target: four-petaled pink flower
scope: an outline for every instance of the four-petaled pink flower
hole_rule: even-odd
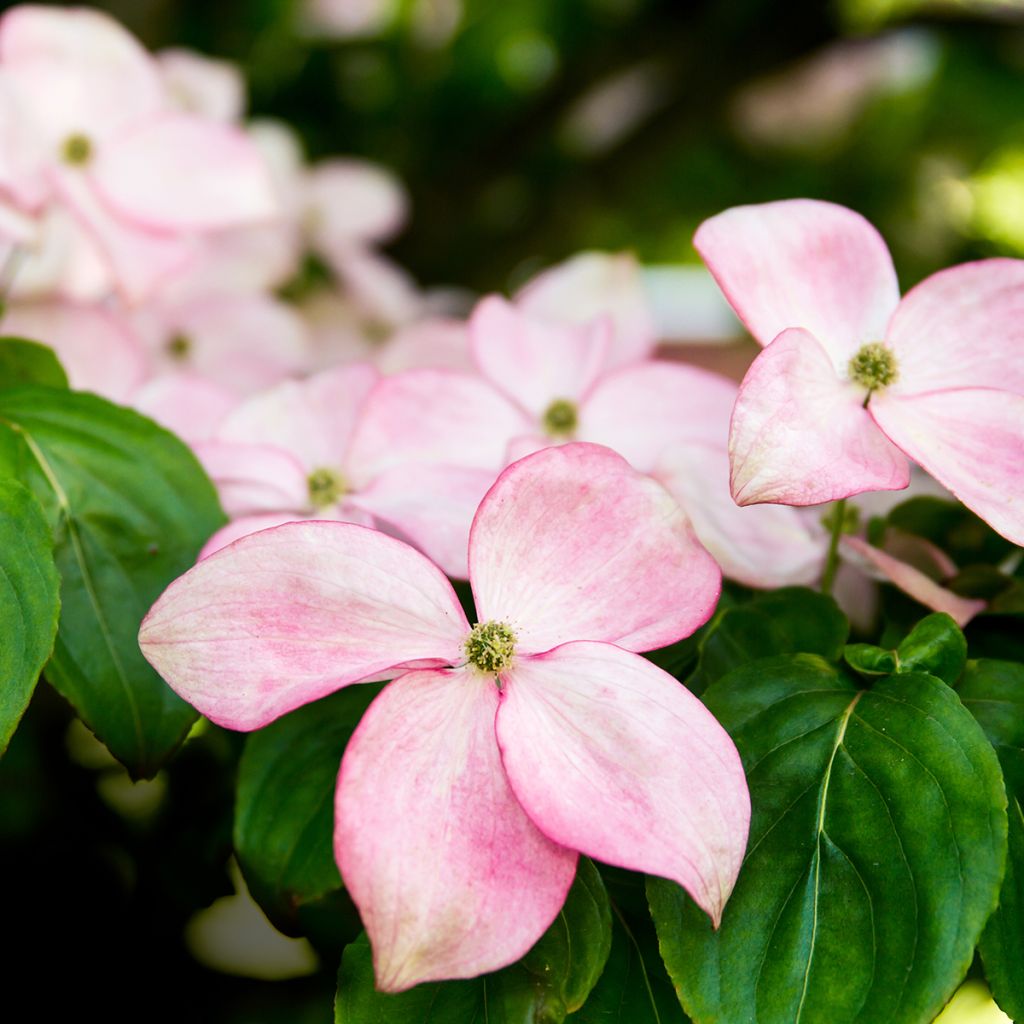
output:
[[[680,882],[717,923],[742,861],[749,821],[749,800],[738,752],[709,711],[676,680],[636,654],[686,637],[709,617],[717,598],[721,576],[669,494],[605,447],[576,443],[534,454],[505,469],[477,511],[469,542],[470,574],[479,622],[472,628],[445,576],[423,556],[395,539],[351,523],[290,524],[244,538],[204,560],[168,588],[142,624],[142,651],[173,688],[213,720],[232,729],[253,729],[302,704],[362,679],[395,677],[365,713],[344,754],[336,794],[335,856],[371,939],[378,987],[394,992],[424,981],[472,976],[512,963],[529,949],[556,917],[574,877],[577,853]]]
[[[889,251],[875,229],[854,211],[820,201],[793,200],[729,209],[702,224],[694,242],[734,308],[764,349],[745,376],[732,418],[730,444],[733,496],[738,503],[775,502],[797,505],[816,504],[870,490],[897,490],[908,485],[910,456],[999,532],[1020,545],[1024,537],[1024,260],[990,259],[943,270],[921,283],[901,300]]]

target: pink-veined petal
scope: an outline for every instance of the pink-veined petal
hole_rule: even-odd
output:
[[[361,407],[380,375],[370,364],[353,364],[322,372],[301,381],[287,381],[242,403],[223,423],[218,435],[222,440],[275,446],[289,453],[309,472],[323,467],[344,471],[346,453]]]
[[[793,505],[813,505],[872,490],[897,490],[908,486],[910,469],[906,459],[876,426],[862,404],[862,390],[838,377],[826,351],[811,334],[799,328],[785,331],[757,357],[743,381],[733,414],[729,444],[732,494],[737,503],[776,502]]]
[[[888,321],[899,300],[898,282],[886,244],[873,226],[864,217],[840,205],[814,200],[800,199],[731,208],[702,223],[693,242],[739,316],[762,346],[767,345],[785,328],[801,327],[819,339],[838,371],[864,343],[883,339]]]
[[[995,530],[1019,546],[1024,543],[1024,396],[990,388],[966,388],[911,396],[879,395],[871,399],[870,411],[881,428],[903,450]]]
[[[469,320],[470,343],[473,356],[482,374],[496,387],[539,420],[554,400],[563,399],[578,402],[592,386],[606,363],[610,339],[611,324],[608,318],[601,318],[582,326],[549,323],[529,316],[499,296],[491,295],[480,301]]]
[[[503,465],[508,440],[530,428],[530,420],[487,382],[475,376],[446,370],[418,369],[396,374],[379,381],[364,406],[350,449],[350,467],[358,486],[391,468],[412,463],[443,464],[498,471]]]
[[[212,535],[201,549],[197,561],[203,559],[245,536],[289,523],[313,521],[314,520],[352,523],[362,526],[370,527],[374,525],[372,517],[355,508],[349,502],[340,506],[336,505],[308,514],[285,512],[243,516],[230,522]],[[379,678],[391,678],[394,672],[387,672]]]
[[[532,823],[509,790],[493,729],[499,694],[493,680],[469,668],[451,671],[416,671],[400,677],[384,689],[365,714],[344,752],[336,794],[335,854],[345,883],[358,908],[372,944],[377,988],[397,992],[424,981],[475,976],[510,964],[525,954],[556,917],[575,875],[576,853],[550,841]]]
[[[182,114],[168,114],[142,123],[105,144],[88,171],[105,202],[123,218],[153,231],[207,231],[258,223],[281,215],[267,166],[253,141],[238,128]]]
[[[494,471],[448,466],[410,465],[389,470],[349,497],[352,503],[375,516],[435,561],[449,576],[466,579],[468,575],[467,553],[470,527],[479,504],[497,475]]]
[[[526,314],[556,323],[584,324],[602,315],[610,316],[614,325],[607,360],[608,367],[625,365],[651,355],[656,341],[655,323],[638,261],[631,253],[584,252],[542,272],[525,285],[515,297],[515,303]]]
[[[990,387],[1024,394],[1024,259],[987,259],[942,270],[919,284],[904,297],[891,321],[887,338],[897,358],[899,376],[889,390],[893,396],[964,387]]]
[[[580,408],[578,435],[580,439],[606,445],[625,457],[636,469],[647,472],[652,470],[664,449],[687,438],[726,446],[730,420],[737,393],[736,384],[721,376],[698,368],[662,360],[651,360],[623,368],[602,378]]]
[[[877,576],[887,580],[920,603],[936,612],[946,612],[962,628],[986,607],[985,600],[965,598],[943,587],[913,566],[871,545],[858,537],[846,536],[841,539],[841,546],[847,553],[852,552],[860,557],[861,562],[873,567]]]
[[[505,686],[497,718],[497,733],[503,761],[513,792],[539,829],[557,842],[608,863],[671,879],[683,886],[717,926],[744,856],[750,817],[749,795],[740,758],[730,738],[701,702],[672,677],[643,658],[606,643],[569,643],[542,656],[519,658],[504,676]]]
[[[827,541],[822,529],[816,529],[808,514],[786,505],[770,504],[741,507],[734,502],[729,491],[729,462],[725,447],[698,441],[685,441],[669,447],[663,452],[652,475],[659,480],[680,504],[690,519],[698,538],[722,568],[724,575],[752,587],[767,588],[795,585],[810,585],[820,578]]]
[[[517,635],[517,650],[535,654],[575,639],[605,640],[638,651],[658,648],[688,635],[709,618],[719,596],[721,576],[718,566],[697,540],[686,515],[658,482],[632,469],[622,457],[599,445],[572,443],[539,451],[507,467],[482,502],[471,529],[469,552],[470,577],[480,621],[504,620]]]
[[[140,384],[148,371],[148,358],[141,342],[121,318],[99,306],[52,302],[15,304],[6,310],[3,321],[3,334],[36,340],[53,348],[67,371],[71,386],[76,389],[92,391],[117,402],[124,402]]]
[[[144,655],[175,691],[215,722],[231,729],[257,729],[288,711],[400,663],[415,659],[437,659],[437,664],[450,664],[459,658],[469,626],[449,582],[433,564],[409,546],[376,531],[346,523],[316,521],[291,523],[245,537],[203,560],[168,587],[144,619],[139,638]]]
[[[307,471],[299,461],[285,449],[268,444],[253,444],[215,439],[197,444],[194,451],[216,487],[225,512],[232,517],[269,512],[306,513],[312,511]]]

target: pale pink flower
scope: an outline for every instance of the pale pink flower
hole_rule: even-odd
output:
[[[379,533],[345,523],[293,524],[246,538],[203,561],[168,588],[143,622],[139,640],[146,656],[175,690],[213,720],[230,728],[252,729],[352,682],[394,676],[366,713],[343,757],[336,794],[335,854],[371,939],[378,988],[394,992],[428,980],[473,976],[514,962],[531,947],[555,918],[573,879],[578,852],[630,869],[667,877],[683,885],[717,924],[740,867],[750,818],[743,770],[732,742],[704,706],[677,681],[635,653],[685,637],[708,618],[716,602],[720,576],[671,497],[603,446],[574,444],[537,453],[506,469],[475,514],[468,559],[479,624],[471,626],[443,573],[411,548]]]
[[[214,58],[188,49],[172,48],[157,53],[155,59],[171,103],[183,112],[197,114],[208,119],[230,123],[238,123],[244,114],[246,103],[246,86],[242,70],[230,61]]]
[[[694,242],[740,317],[764,348],[744,378],[733,416],[730,441],[732,494],[738,503],[779,502],[796,505],[817,504],[866,491],[904,489],[909,481],[908,455],[1000,533],[1017,543],[1024,543],[1024,322],[1024,260],[990,259],[940,271],[901,299],[889,252],[875,229],[855,212],[833,204],[809,200],[794,200],[730,209],[701,225]]]
[[[212,440],[196,446],[197,453],[219,490],[223,506],[234,520],[212,537],[203,550],[204,556],[249,533],[299,519],[328,519],[381,526],[404,537],[426,552],[453,576],[465,577],[467,540],[473,513],[497,474],[475,468],[437,464],[390,467],[378,452],[368,450],[354,435],[365,401],[380,376],[371,365],[358,363],[322,372],[303,381],[288,381],[239,405],[224,419]]]

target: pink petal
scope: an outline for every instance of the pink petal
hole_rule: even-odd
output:
[[[142,344],[122,319],[101,307],[81,304],[50,302],[11,305],[4,314],[3,331],[7,336],[16,336],[38,341],[53,348],[67,371],[71,386],[78,390],[92,391],[117,402],[124,402],[140,384],[148,371],[148,360]]]
[[[767,588],[795,585],[810,585],[820,578],[827,541],[822,530],[815,527],[811,516],[787,505],[769,504],[741,507],[734,502],[729,492],[729,461],[724,447],[697,441],[687,441],[665,449],[653,473],[679,503],[691,521],[698,538],[721,567],[725,576],[752,587]]]
[[[638,262],[631,253],[584,252],[548,269],[531,280],[515,297],[516,305],[526,314],[556,323],[585,324],[602,315],[610,315],[614,325],[607,366],[624,365],[651,355],[656,341],[655,324]]]
[[[470,346],[479,370],[493,385],[539,420],[555,399],[566,399],[577,402],[592,386],[606,363],[611,325],[607,318],[598,319],[584,326],[554,325],[526,315],[498,295],[490,295],[478,304],[469,321]]]
[[[105,144],[88,170],[105,202],[120,216],[150,230],[177,231],[208,231],[262,222],[280,214],[269,172],[256,146],[240,129],[182,114],[169,114],[144,122]]]
[[[463,579],[468,577],[467,551],[470,527],[478,506],[497,475],[494,471],[458,467],[410,465],[393,469],[378,477],[350,497],[352,503],[376,517],[431,558],[450,576]]]
[[[899,377],[889,390],[893,395],[918,394],[927,391],[966,387],[990,387],[1024,394],[1024,260],[990,259],[953,267],[934,274],[910,291],[901,302],[890,324],[888,339],[898,359]]]
[[[719,597],[720,570],[695,537],[687,518],[660,484],[631,468],[618,454],[598,445],[574,443],[542,450],[507,467],[482,502],[471,531],[469,553],[470,576],[480,621],[504,620],[516,633],[521,653],[538,653],[575,638],[606,640],[631,650],[653,650],[690,634],[709,617]]]
[[[131,405],[175,433],[189,444],[209,440],[225,417],[237,403],[237,397],[223,387],[194,374],[181,373],[165,375],[147,382],[131,398]]]
[[[449,582],[435,566],[407,545],[370,529],[345,523],[307,522],[289,524],[244,538],[205,559],[169,586],[143,621],[139,639],[144,655],[174,690],[212,720],[230,729],[257,729],[290,710],[405,661],[429,658],[448,665],[460,657],[469,626]]]
[[[395,992],[425,981],[476,976],[514,962],[527,952],[556,917],[574,877],[576,853],[551,842],[532,824],[508,787],[493,730],[499,694],[492,680],[470,669],[412,672],[393,681],[374,701],[350,740],[342,762],[336,794],[335,853],[344,881],[358,908],[373,948],[377,988]]]
[[[569,643],[542,656],[520,658],[508,673],[497,719],[497,733],[503,762],[514,793],[538,828],[556,842],[611,864],[671,879],[683,886],[717,926],[741,866],[751,811],[741,760],[730,738],[700,701],[672,677],[638,656],[605,643]]]
[[[156,114],[166,101],[154,61],[134,37],[109,15],[85,8],[61,9],[25,4],[8,11],[0,21],[0,60],[16,83],[31,114],[35,130],[56,146],[70,134],[81,133],[94,139],[108,136],[128,125]]]
[[[359,481],[367,481],[393,467],[415,463],[455,465],[498,471],[504,464],[505,449],[510,439],[530,428],[529,419],[489,384],[475,376],[445,370],[420,369],[408,371],[380,380],[366,402],[350,448],[350,468]]]
[[[384,168],[367,161],[349,158],[334,158],[316,163],[307,174],[304,189],[305,217],[314,248],[321,249],[356,242],[366,244],[387,240],[397,232],[407,218],[408,199],[399,181]]]
[[[197,561],[205,558],[235,541],[254,533],[290,523],[316,521],[344,522],[369,527],[374,525],[372,518],[346,503],[340,507],[334,506],[311,513],[280,512],[249,515],[233,520],[212,535],[200,551]],[[380,675],[381,679],[391,679],[394,673],[390,671]]]
[[[985,600],[964,598],[943,587],[916,568],[871,545],[857,537],[845,536],[840,540],[843,548],[860,556],[861,560],[874,568],[879,575],[922,604],[936,612],[946,612],[962,629],[976,615],[986,608]]]
[[[232,517],[269,512],[286,512],[303,513],[311,511],[307,471],[299,461],[285,449],[267,444],[249,444],[231,441],[214,440],[198,443],[194,451],[217,488],[224,511]]]
[[[887,394],[872,397],[870,410],[878,424],[894,442],[995,530],[1019,546],[1024,544],[1024,396],[987,388],[965,388],[903,397]]]
[[[864,342],[883,340],[887,323],[899,300],[898,284],[888,249],[875,228],[858,213],[835,204],[815,200],[799,199],[732,208],[702,223],[693,241],[732,305],[756,339],[766,346],[785,328],[800,327],[817,337],[839,370]]]
[[[230,123],[240,120],[244,112],[246,99],[245,80],[239,67],[229,61],[213,58],[187,49],[173,48],[164,50],[157,54],[156,59],[165,88],[176,108],[188,113],[193,113],[212,120]]]
[[[741,386],[732,421],[729,446],[732,470],[731,489],[734,498],[741,506],[764,501],[796,505],[818,504],[866,491],[903,489],[910,482],[907,460],[877,428],[862,404],[863,390],[839,378],[827,353],[813,336],[800,328],[783,332],[753,363]]]
[[[578,437],[611,447],[622,455],[638,470],[651,472],[663,450],[683,439],[703,441],[724,446],[727,442],[730,419],[737,392],[737,386],[723,377],[695,367],[659,360],[650,360],[621,369],[602,378],[581,407]]]
[[[442,317],[433,317],[400,327],[380,350],[376,362],[381,371],[389,374],[415,368],[442,368],[469,373],[476,372],[470,355],[467,326],[463,321]]]
[[[353,364],[322,372],[301,381],[286,381],[245,401],[225,420],[219,432],[219,439],[243,443],[271,445],[290,454],[308,473],[320,468],[334,468],[344,472],[346,452],[362,406],[380,375],[370,364]]]

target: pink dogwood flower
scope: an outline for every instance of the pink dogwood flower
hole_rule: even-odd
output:
[[[702,224],[694,242],[737,313],[764,348],[743,380],[731,423],[731,491],[737,503],[778,502],[795,505],[816,504],[871,490],[902,490],[909,482],[908,455],[999,532],[1020,545],[1024,539],[1024,358],[1024,261],[993,258],[937,272],[900,299],[895,272],[886,245],[868,221],[842,206],[811,200],[793,200],[730,209]]]
[[[473,976],[514,962],[532,946],[556,916],[574,876],[577,853],[676,880],[717,923],[741,865],[749,821],[749,800],[738,752],[714,718],[685,687],[635,653],[685,637],[708,618],[716,602],[721,576],[666,491],[601,445],[573,444],[536,453],[507,468],[479,506],[469,541],[470,574],[479,623],[471,625],[445,576],[419,553],[390,537],[347,523],[292,524],[250,536],[204,560],[168,588],[143,622],[139,640],[146,656],[175,690],[216,722],[233,729],[255,729],[294,708],[361,679],[394,676],[365,714],[344,754],[336,791],[335,857],[371,939],[378,988],[395,992],[428,980]]]

